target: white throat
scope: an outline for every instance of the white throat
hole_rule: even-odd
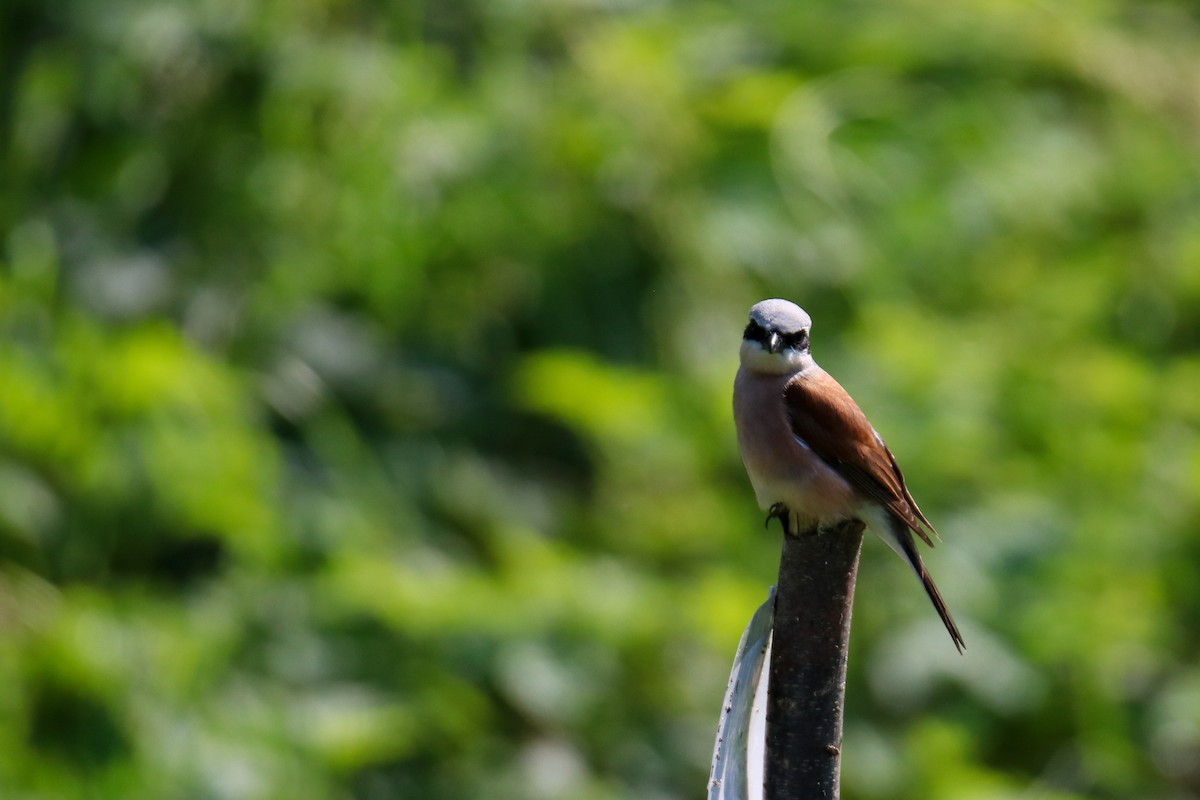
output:
[[[782,375],[795,374],[815,365],[810,353],[806,352],[802,353],[794,349],[786,349],[778,353],[771,353],[755,340],[743,339],[740,351],[740,363],[743,368],[753,373],[773,375]]]

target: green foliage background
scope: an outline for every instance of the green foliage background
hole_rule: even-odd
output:
[[[1193,4],[1126,0],[1035,4],[1006,0],[708,0],[257,0],[7,0],[0,9],[0,796],[7,798],[699,798],[728,668],[741,629],[774,578],[779,532],[765,533],[736,452],[728,402],[746,308],[767,295],[794,298],[814,315],[816,356],[858,399],[897,453],[945,544],[927,557],[968,638],[967,657],[958,657],[912,576],[876,541],[867,541],[855,615],[844,766],[846,798],[1198,798],[1200,789],[1200,32]]]

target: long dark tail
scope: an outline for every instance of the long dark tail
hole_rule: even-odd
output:
[[[909,529],[897,520],[893,521],[892,532],[893,536],[899,546],[902,554],[921,580],[925,590],[960,654],[965,651],[965,642],[948,608],[935,583],[926,568],[916,548],[914,539]]]

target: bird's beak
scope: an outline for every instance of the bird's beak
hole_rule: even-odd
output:
[[[779,353],[781,349],[781,337],[776,333],[773,332],[769,334],[767,345],[768,352],[773,353]]]

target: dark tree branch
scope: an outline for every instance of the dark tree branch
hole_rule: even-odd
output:
[[[852,605],[864,524],[853,519],[835,531],[824,533],[810,531],[784,536],[776,599],[770,666],[766,740],[765,800],[837,800],[840,790],[840,758],[848,645]]]

